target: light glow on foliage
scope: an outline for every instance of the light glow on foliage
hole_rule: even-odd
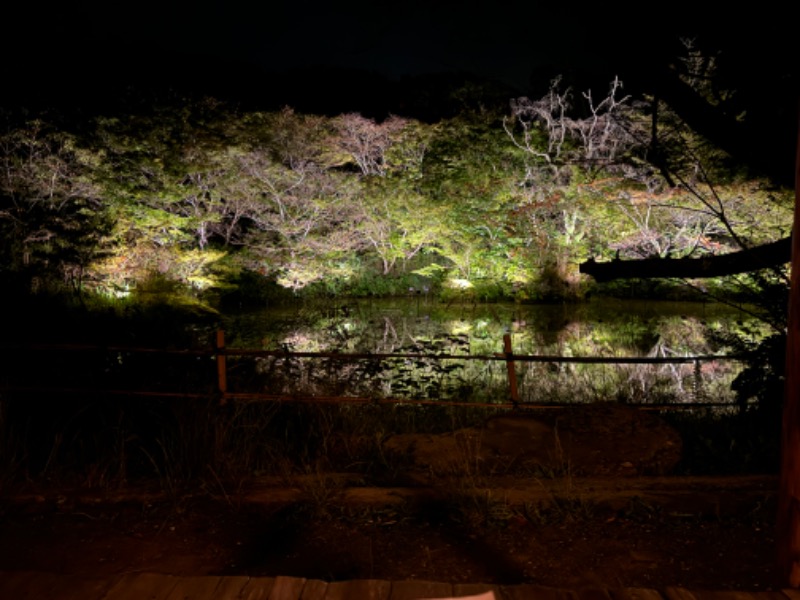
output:
[[[447,287],[454,289],[461,290],[466,290],[474,287],[473,283],[466,279],[460,278],[449,279],[446,283]]]
[[[0,255],[8,273],[74,290],[105,290],[119,298],[157,278],[192,294],[239,285],[238,274],[246,271],[297,293],[395,295],[419,287],[423,276],[431,296],[447,299],[514,300],[582,299],[593,284],[577,270],[582,261],[714,255],[785,236],[791,227],[793,196],[766,183],[737,178],[717,152],[703,144],[664,106],[659,106],[661,149],[670,154],[673,185],[666,185],[661,171],[646,162],[653,117],[648,108],[621,94],[621,82],[614,80],[605,98],[553,88],[544,99],[518,99],[504,119],[500,109],[461,114],[430,125],[400,116],[377,121],[353,113],[329,118],[299,114],[288,108],[274,113],[234,113],[206,103],[96,121],[93,133],[84,140],[34,121],[0,135]],[[573,114],[568,99],[587,104]]]
[[[102,295],[110,298],[121,299],[128,298],[131,294],[131,290],[126,283],[121,286],[106,286],[98,289],[97,291]]]

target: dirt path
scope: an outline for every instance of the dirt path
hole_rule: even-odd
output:
[[[455,583],[526,583],[575,588],[584,586],[760,590],[779,588],[775,567],[772,505],[776,483],[775,477],[731,477],[577,478],[553,480],[492,479],[470,488],[453,488],[445,480],[429,487],[372,488],[354,486],[351,475],[301,477],[292,481],[263,479],[241,489],[209,494],[207,490],[169,496],[142,488],[101,493],[83,490],[31,491],[6,497],[0,513],[0,570],[35,570],[82,575],[107,575],[143,571],[182,575],[227,574],[310,577],[330,581],[364,578],[434,580]]]

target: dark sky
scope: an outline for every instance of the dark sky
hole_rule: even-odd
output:
[[[253,64],[269,70],[324,65],[371,70],[391,77],[432,72],[463,71],[524,85],[531,67],[554,61],[565,62],[590,59],[599,52],[594,43],[604,37],[615,37],[614,26],[600,26],[598,22],[611,17],[576,18],[572,7],[532,2],[516,8],[510,2],[505,10],[502,3],[437,1],[392,3],[368,2],[311,2],[275,0],[268,2],[211,2],[179,5],[168,2],[127,4],[114,1],[101,5],[67,3],[43,11],[32,2],[18,20],[20,26],[10,32],[20,46],[16,59],[26,61],[38,53],[42,66],[70,55],[88,67],[122,56],[172,55],[202,62],[204,58],[221,58]]]
[[[782,56],[782,64],[796,62],[794,18],[788,11],[756,14],[733,9],[717,16],[675,3],[640,5],[633,12],[602,2],[585,9],[568,2],[489,2],[438,0],[398,2],[310,2],[277,0],[179,3],[147,2],[61,3],[52,8],[31,2],[20,7],[14,17],[5,19],[1,46],[11,95],[36,95],[54,100],[99,93],[112,82],[185,81],[199,89],[221,81],[268,87],[275,73],[314,67],[335,67],[368,71],[391,79],[424,74],[465,72],[504,83],[525,94],[531,82],[559,72],[582,71],[606,78],[618,73],[624,79],[635,70],[646,71],[651,62],[672,54],[682,35],[721,44],[737,56],[741,69],[787,69],[774,64],[776,56]]]

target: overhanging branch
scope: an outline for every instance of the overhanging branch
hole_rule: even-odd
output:
[[[659,258],[651,258],[639,260],[617,260],[603,263],[592,260],[579,264],[580,273],[591,275],[598,283],[621,279],[682,278],[692,279],[717,277],[738,274],[781,265],[791,261],[791,236],[774,242],[727,254],[706,256],[698,258],[681,258],[677,259]]]

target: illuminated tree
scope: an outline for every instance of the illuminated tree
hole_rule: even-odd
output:
[[[641,146],[644,121],[637,105],[629,96],[619,96],[624,84],[616,77],[606,96],[597,102],[590,90],[583,93],[582,112],[587,116],[576,117],[570,89],[560,90],[560,77],[552,82],[548,95],[535,101],[524,97],[511,100],[511,116],[503,119],[503,126],[513,143],[528,154],[549,166],[557,173],[560,166],[580,164],[586,170],[602,168],[606,170],[622,167],[627,153]]]
[[[215,249],[220,237],[236,235],[232,227],[226,227],[225,220],[229,207],[226,201],[227,186],[236,174],[235,156],[241,124],[237,115],[223,111],[213,102],[206,101],[177,107],[156,108],[150,113],[97,119],[94,140],[103,155],[95,177],[103,189],[104,200],[115,217],[116,252],[97,268],[108,285],[127,289],[152,274],[186,284],[187,288],[204,288],[216,283],[211,274],[215,264],[226,254]]]
[[[443,217],[442,209],[431,205],[421,196],[403,187],[402,183],[394,181],[387,185],[371,185],[358,204],[359,216],[358,235],[364,238],[366,247],[376,255],[381,265],[381,274],[385,276],[395,273],[399,263],[405,272],[408,264],[424,250],[435,247],[441,239],[441,230],[439,226]]]
[[[334,126],[337,132],[335,143],[337,148],[351,157],[363,175],[375,175],[382,176],[386,174],[388,169],[387,160],[387,155],[396,137],[406,125],[406,120],[393,116],[379,124],[356,113],[349,113],[337,117],[334,121]]]
[[[334,171],[330,163],[334,162],[328,143],[326,123],[319,118],[296,115],[291,111],[285,110],[277,114],[259,117],[261,128],[259,142],[248,151],[237,154],[235,158],[238,183],[227,192],[239,191],[239,195],[231,197],[237,211],[241,211],[238,221],[246,224],[246,232],[239,235],[238,242],[247,249],[245,262],[253,269],[276,278],[281,285],[296,291],[326,278],[346,277],[349,273],[346,258],[363,246],[363,240],[356,233],[359,220],[358,206],[353,201],[355,180]]]
[[[2,240],[3,273],[5,277],[23,276],[24,283],[34,291],[42,287],[69,285],[80,291],[88,266],[105,251],[110,223],[92,175],[98,158],[96,154],[79,146],[74,136],[58,131],[41,121],[34,121],[12,128],[0,135],[0,236]]]

